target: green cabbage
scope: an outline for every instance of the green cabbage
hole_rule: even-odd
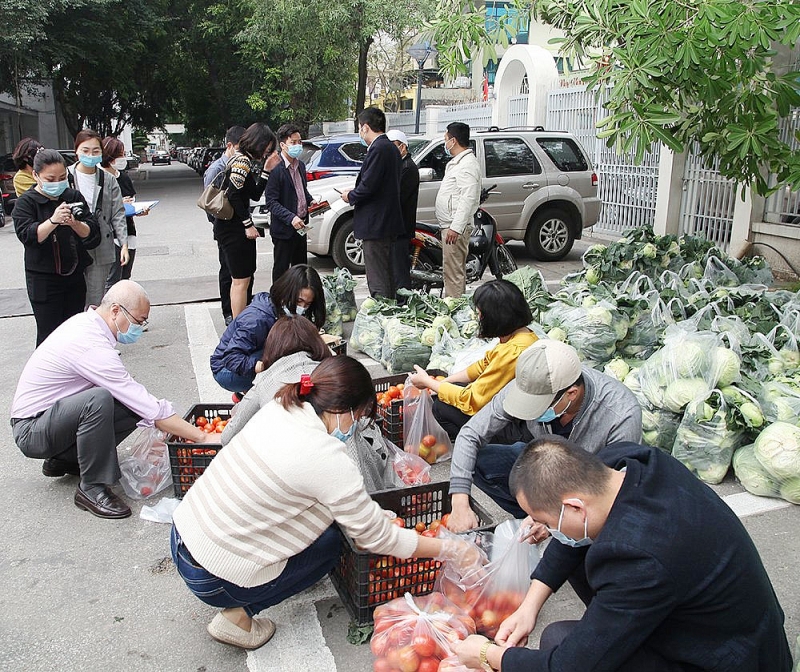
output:
[[[700,374],[704,369],[707,363],[706,356],[704,349],[700,344],[692,340],[688,340],[679,346],[671,347],[671,354],[677,376],[681,378],[691,378]]]
[[[663,395],[663,407],[666,409],[676,413],[681,411],[688,403],[697,398],[706,396],[709,391],[709,387],[705,380],[701,378],[686,378],[672,381],[666,388]]]
[[[567,338],[567,334],[562,328],[558,327],[554,327],[547,332],[547,337],[553,340],[557,340],[562,342],[566,342]]]
[[[716,347],[713,351],[712,357],[715,370],[717,377],[717,384],[720,386],[728,386],[740,379],[741,376],[740,371],[741,359],[732,351],[723,347]]]
[[[735,452],[732,461],[735,475],[748,492],[757,496],[777,497],[780,489],[779,485],[761,465],[755,456],[753,443],[741,448]]]
[[[800,477],[800,428],[785,422],[776,422],[766,427],[755,440],[755,454],[759,462],[772,476],[783,481],[794,478]]]
[[[613,377],[619,381],[624,381],[630,371],[629,365],[623,360],[619,358],[615,358],[605,365],[603,371],[608,375]]]
[[[788,480],[783,483],[780,488],[780,496],[784,499],[794,504],[800,504],[800,477],[796,477]]]

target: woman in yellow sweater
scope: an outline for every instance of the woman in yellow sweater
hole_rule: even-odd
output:
[[[472,299],[478,316],[479,328],[478,335],[483,338],[499,337],[500,343],[477,362],[462,370],[451,374],[442,381],[436,380],[417,365],[411,377],[412,383],[419,389],[430,389],[438,394],[433,404],[433,413],[439,423],[453,440],[466,422],[492,399],[514,376],[516,361],[522,351],[534,343],[538,338],[528,327],[532,320],[530,309],[520,289],[508,280],[493,280],[477,288]]]

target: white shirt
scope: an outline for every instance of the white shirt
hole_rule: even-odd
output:
[[[96,208],[96,201],[98,182],[98,177],[97,172],[91,175],[83,173],[76,169],[75,174],[76,186],[83,196],[90,208],[91,212],[94,212]]]
[[[444,177],[436,198],[435,207],[435,212],[438,222],[443,226],[448,227],[460,234],[464,232],[472,219],[480,204],[481,180],[480,167],[474,153],[471,149],[466,149],[453,158],[447,165]]]

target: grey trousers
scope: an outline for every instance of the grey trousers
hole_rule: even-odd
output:
[[[91,306],[98,306],[105,292],[106,284],[110,272],[113,265],[113,261],[106,264],[98,264],[96,261],[84,270],[84,274],[86,285],[86,296],[85,303],[86,307]]]
[[[92,388],[83,392],[61,399],[38,417],[12,420],[14,440],[24,455],[36,459],[56,458],[79,464],[82,484],[111,485],[120,480],[120,472],[116,448],[125,438],[133,432],[140,418],[128,408],[115,400],[108,390],[101,388]]]
[[[369,292],[372,297],[380,296],[385,298],[394,299],[396,294],[394,274],[394,245],[390,238],[371,240],[363,240],[363,246],[365,271]]]

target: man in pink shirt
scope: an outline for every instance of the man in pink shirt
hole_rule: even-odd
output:
[[[42,471],[45,476],[56,477],[72,474],[81,477],[74,499],[75,505],[101,518],[126,518],[132,511],[109,487],[119,481],[120,475],[116,446],[138,426],[155,426],[161,430],[202,444],[209,436],[177,416],[169,401],[157,399],[131,377],[121,361],[116,343],[133,343],[141,336],[149,316],[150,302],[142,287],[133,281],[124,280],[117,283],[105,294],[99,307],[74,316],[62,324],[33,352],[20,377],[11,410],[11,421],[15,442],[27,458],[44,459]]]

